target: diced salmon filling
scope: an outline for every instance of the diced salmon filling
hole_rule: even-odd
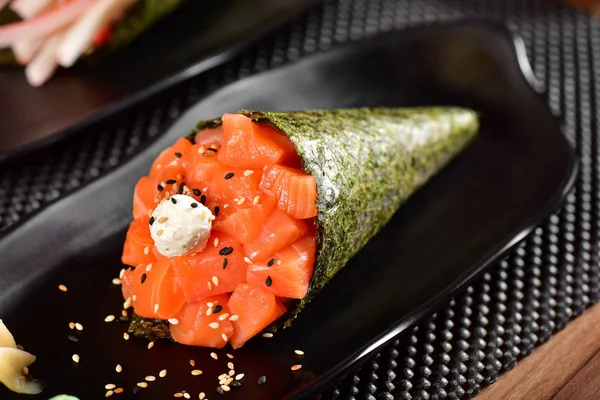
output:
[[[144,317],[170,320],[173,339],[182,344],[220,348],[229,343],[236,349],[285,314],[286,299],[300,299],[306,296],[315,261],[316,203],[317,190],[315,178],[303,171],[294,146],[287,136],[269,126],[258,124],[240,114],[224,114],[221,126],[198,132],[195,143],[183,138],[161,153],[153,164],[149,174],[141,178],[135,188],[133,204],[133,220],[127,233],[122,259],[123,263],[132,266],[123,274],[123,294],[132,304],[136,313]],[[215,217],[208,246],[200,253],[168,258],[158,252],[150,235],[151,214],[159,202],[176,194],[190,195],[209,208]]]

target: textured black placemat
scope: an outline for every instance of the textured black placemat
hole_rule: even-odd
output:
[[[524,357],[599,299],[598,227],[600,223],[600,201],[597,115],[600,111],[596,104],[600,91],[600,21],[549,0],[372,0],[330,0],[257,44],[234,61],[145,102],[134,109],[24,160],[0,168],[0,227],[6,228],[26,215],[113,168],[160,132],[160,127],[207,92],[234,80],[302,57],[317,50],[325,50],[339,43],[413,25],[460,18],[480,17],[504,20],[516,32],[523,36],[537,77],[547,85],[550,105],[564,116],[566,133],[577,146],[581,161],[580,175],[575,189],[560,212],[552,217],[514,250],[509,257],[489,270],[464,293],[364,365],[358,373],[341,381],[335,390],[322,394],[321,399],[437,399],[475,396],[484,385],[494,382],[502,371],[513,368],[519,358]]]

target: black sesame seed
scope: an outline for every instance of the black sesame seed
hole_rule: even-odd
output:
[[[266,279],[266,286],[269,287],[272,285],[272,279],[269,275]]]
[[[259,386],[263,386],[266,382],[266,376],[261,376],[257,381],[257,382]]]
[[[130,318],[122,315],[119,317],[119,320],[122,322],[129,322],[130,320]]]
[[[228,259],[226,258],[224,258],[223,263],[223,269],[226,269],[228,263]]]
[[[225,180],[231,179],[234,175],[234,173],[232,172],[230,172],[225,175]]]
[[[130,266],[129,269],[130,273],[131,272],[135,271],[136,267],[132,266]]]
[[[269,267],[273,265],[274,265],[274,264],[276,260],[273,258],[267,263],[267,267],[268,265]]]
[[[140,387],[136,386],[133,389],[133,395],[138,395],[140,394],[142,389]]]
[[[79,338],[75,337],[77,336],[69,335],[68,338],[68,340],[75,343],[79,342]]]
[[[200,196],[201,195],[201,191],[200,190],[195,188],[195,189],[192,190],[194,195],[196,196]]]
[[[155,220],[154,217],[150,217],[149,222],[150,226],[151,225],[153,224]]]
[[[147,274],[145,273],[143,273],[141,277],[141,282],[142,284],[145,283],[145,282],[147,278]]]
[[[171,201],[173,204],[177,204],[177,200],[175,198],[171,197]]]
[[[203,194],[200,200],[200,202],[204,205],[206,201],[206,196],[204,195]]]
[[[185,186],[186,185],[182,184],[179,186],[178,193],[178,194],[182,194],[184,190]]]
[[[219,214],[220,209],[219,206],[216,206],[214,209],[214,214],[216,218]]]
[[[164,189],[162,185],[158,184],[157,187],[157,189],[159,192],[163,190]]]
[[[166,184],[173,184],[177,182],[175,179],[170,179],[166,181]]]
[[[198,207],[198,203],[194,203],[196,202],[192,203],[191,204],[192,209],[193,208],[197,208]]]
[[[238,381],[235,381],[231,382],[229,386],[235,388],[239,388],[241,387],[241,383]]]
[[[224,394],[224,390],[221,387],[217,387],[216,389],[217,393],[220,393],[218,394],[222,395]]]
[[[215,152],[217,152],[217,149],[211,147],[207,149],[206,150],[206,151]]]
[[[219,251],[219,255],[221,255],[225,256],[230,255],[233,251],[234,250],[233,247],[224,247]]]
[[[182,156],[183,155],[179,152],[175,152],[174,154],[177,158],[181,158]]]
[[[222,311],[222,307],[221,305],[217,305],[217,307],[216,305],[213,311],[213,314],[220,313],[218,312]]]

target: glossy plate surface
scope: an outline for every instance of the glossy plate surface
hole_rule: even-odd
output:
[[[123,50],[94,64],[82,62],[70,69],[60,71],[42,88],[34,88],[28,85],[22,68],[5,67],[0,69],[0,159],[22,153],[69,134],[159,90],[214,66],[229,58],[259,36],[297,15],[320,0],[247,0],[205,1],[189,0],[177,10],[158,23]]]
[[[119,260],[124,233],[130,219],[132,190],[137,179],[146,172],[155,156],[178,137],[187,134],[197,121],[242,108],[279,110],[360,106],[395,106],[445,104],[475,107],[482,115],[481,136],[448,167],[421,190],[396,215],[388,226],[338,274],[297,320],[294,326],[270,339],[257,338],[233,354],[236,373],[246,373],[242,387],[225,395],[232,399],[276,399],[311,396],[414,323],[452,295],[531,230],[556,208],[573,182],[577,162],[573,151],[536,86],[519,40],[514,40],[503,28],[474,23],[417,28],[343,46],[229,85],[200,101],[154,143],[113,172],[52,205],[9,232],[0,241],[0,315],[26,349],[39,356],[30,373],[49,382],[41,400],[59,393],[71,393],[83,399],[102,398],[107,382],[123,387],[129,395],[137,382],[166,368],[169,374],[141,392],[140,399],[167,398],[184,389],[197,399],[200,391],[215,399],[218,375],[227,372],[225,351],[219,351],[219,360],[209,358],[210,350],[162,343],[147,351],[145,341],[121,339],[126,323],[103,323],[105,316],[120,313],[122,301],[119,288],[110,283],[122,267]],[[78,344],[68,340],[70,320],[84,325]],[[191,377],[190,358],[204,374]],[[0,388],[1,399],[19,398]],[[268,382],[260,388],[255,381],[264,374]],[[79,365],[72,364],[71,355],[77,353],[81,358]],[[298,373],[289,371],[293,364],[304,365]],[[66,294],[57,289],[59,283],[69,286]],[[294,356],[294,349],[303,349],[305,357]],[[116,364],[124,366],[121,374],[114,373]]]

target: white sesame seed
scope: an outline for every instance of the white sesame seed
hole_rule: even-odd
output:
[[[235,315],[233,315],[228,319],[233,322],[240,320],[239,319],[239,315],[233,314]]]
[[[218,322],[212,322],[208,324],[209,327],[213,329],[218,329],[220,325],[219,324]]]
[[[123,335],[124,340],[129,340],[130,337],[128,333],[126,332],[124,332]]]
[[[208,302],[206,303],[208,307],[214,307],[215,304],[212,302]]]
[[[144,382],[139,382],[138,381],[137,386],[141,388],[146,388],[148,387],[148,383]]]
[[[167,375],[167,371],[168,370],[164,369],[163,370],[159,372],[159,377],[162,378],[166,377]]]
[[[146,381],[151,382],[155,381],[156,379],[156,377],[154,376],[146,376],[145,379]]]
[[[211,291],[212,289],[212,285],[210,281],[208,283],[207,281],[208,290]]]
[[[302,365],[298,364],[297,365],[293,365],[291,368],[292,371],[296,371],[302,368]]]
[[[122,371],[123,370],[121,365],[119,364],[117,364],[115,368],[115,370],[117,373],[121,373]]]
[[[219,284],[219,280],[217,276],[213,276],[212,279],[212,281],[216,288]]]
[[[190,360],[189,362],[190,366],[195,367],[195,360],[191,359]]]
[[[153,266],[153,265],[154,264],[150,263],[146,266],[145,270],[146,272],[150,272]]]
[[[223,207],[225,209],[229,207],[229,205],[228,204],[224,204]]]
[[[78,354],[74,354],[72,355],[72,359],[75,363],[79,363],[80,359],[80,356]]]
[[[69,327],[71,330],[75,329],[75,324],[74,322],[70,322],[69,325]]]
[[[118,394],[123,393],[124,389],[122,388],[116,388],[114,391],[115,394]]]
[[[233,382],[234,379],[232,377],[228,377],[226,380],[226,385],[232,384],[230,383]],[[232,375],[234,374],[229,374]],[[234,372],[235,374],[235,371]]]
[[[132,297],[132,301],[135,302],[137,301],[137,295],[134,294]]]
[[[245,170],[243,174],[245,175],[243,176],[247,176],[246,177],[251,175],[255,172],[252,170]]]
[[[228,362],[227,365],[227,367],[231,370],[235,369],[234,368],[234,364],[232,362]]]
[[[218,379],[219,381],[224,380],[227,378],[227,374],[225,373],[224,373],[220,375],[219,374]]]
[[[246,257],[244,257],[244,261],[248,264],[253,264],[252,260],[250,258]]]
[[[199,400],[204,400],[206,396],[204,392],[201,392],[199,395]]]
[[[177,325],[179,324],[179,320],[175,318],[170,318],[168,321],[169,323],[173,325]]]
[[[221,321],[222,321],[228,318],[229,316],[229,314],[227,313],[222,313],[224,314],[220,315],[218,319]]]
[[[105,384],[105,389],[108,390],[112,390],[116,388],[116,385],[112,384],[107,384],[106,386]]]
[[[66,286],[62,284],[61,283],[58,287],[59,290],[63,292],[67,292],[68,290],[67,286]]]
[[[223,341],[227,342],[228,340],[228,339],[227,335],[223,333],[221,336],[222,337]]]
[[[232,377],[235,375],[235,370],[230,370],[228,374],[231,378]],[[233,382],[233,378],[228,379],[229,381],[229,383],[227,384],[231,383],[232,380]]]
[[[201,145],[198,149],[198,153],[203,154],[205,152],[205,148],[202,146]]]
[[[183,394],[181,393],[176,393],[172,396],[175,398],[182,398],[183,396]]]
[[[121,312],[122,316],[127,317],[128,317],[128,314],[126,310],[122,310]]]
[[[282,264],[282,260],[278,260],[277,263],[277,265],[281,265]]]
[[[149,255],[150,251],[150,247],[148,246],[146,246],[143,251],[144,253],[144,255]]]
[[[188,393],[183,393],[183,397],[186,399],[190,399],[191,397],[192,396]]]
[[[210,355],[213,359],[217,360],[218,358],[217,354],[213,352],[211,352]]]
[[[238,381],[242,379],[243,379],[243,378],[245,374],[241,373],[235,376],[235,380]]]
[[[119,279],[122,279],[124,275],[125,271],[125,269],[121,269],[119,275]]]
[[[305,354],[304,351],[300,350],[294,350],[294,353],[298,355],[303,355]]]
[[[75,328],[79,331],[83,331],[83,329],[84,329],[82,324],[78,323],[75,323]]]
[[[209,307],[206,311],[206,316],[210,316],[211,315],[213,310],[212,307]]]
[[[229,392],[230,391],[230,387],[226,385],[221,385],[221,387],[225,392]]]
[[[104,322],[113,322],[115,320],[115,316],[113,315],[108,315],[104,320]]]
[[[264,333],[262,335],[263,338],[272,338],[274,335],[272,333],[268,332]]]
[[[112,280],[112,284],[118,286],[122,284],[122,282],[120,278],[113,278]]]
[[[159,308],[159,304],[157,302],[154,306],[154,313],[157,313]]]
[[[231,354],[228,353],[226,354],[228,358],[232,359],[235,357]]]
[[[202,188],[203,193],[204,192],[207,192],[208,188],[209,187],[206,187]]]
[[[127,298],[125,302],[123,304],[123,309],[127,309],[132,306],[131,305],[132,300],[130,296],[129,298]]]
[[[149,350],[153,348],[154,346],[154,342],[152,341],[150,342],[149,342],[147,347],[148,349]]]
[[[110,390],[106,392],[105,397],[107,398],[112,396],[114,392],[111,390]]]
[[[203,372],[201,370],[195,369],[191,371],[191,374],[194,376],[198,376],[202,374]]]
[[[257,205],[260,201],[260,196],[256,196],[253,200],[253,205]]]
[[[239,199],[238,204],[239,205],[243,204],[245,201],[246,200],[245,197],[243,197]]]
[[[219,243],[219,239],[217,238],[216,237],[213,241],[214,248],[215,247],[217,247]]]

